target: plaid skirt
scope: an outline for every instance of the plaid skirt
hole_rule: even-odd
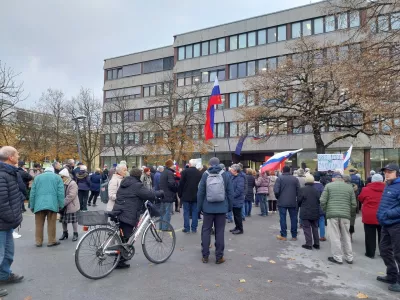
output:
[[[77,215],[76,213],[67,213],[65,212],[62,216],[61,214],[60,221],[62,223],[76,223],[78,222]]]

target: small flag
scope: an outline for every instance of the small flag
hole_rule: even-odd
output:
[[[302,151],[304,149],[301,149],[297,150],[281,152],[276,154],[270,158],[262,165],[261,170],[262,173],[266,171],[270,171],[279,169],[279,167],[284,161],[288,159],[293,155],[298,152]]]
[[[350,163],[350,160],[353,146],[351,145],[348,151],[344,153],[343,158],[344,156],[344,169],[345,171],[348,167]]]
[[[236,147],[235,154],[239,156],[240,156],[241,152],[244,142],[247,137],[248,136],[244,135],[240,137],[238,143]]]
[[[218,80],[219,79],[215,78],[214,86],[210,97],[208,103],[208,105],[206,113],[205,134],[205,140],[208,140],[214,138],[214,132],[213,134],[214,126],[214,121],[215,105],[223,104],[222,103],[222,102]]]

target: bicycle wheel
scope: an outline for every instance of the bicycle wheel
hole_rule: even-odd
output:
[[[162,263],[169,259],[173,252],[175,248],[176,240],[175,232],[171,224],[163,220],[157,220],[148,225],[144,232],[142,239],[142,246],[143,252],[147,259],[151,262],[157,264]]]
[[[104,277],[111,273],[117,265],[122,254],[104,254],[103,248],[109,240],[108,247],[122,244],[121,240],[118,234],[114,234],[116,231],[106,227],[100,227],[102,228],[97,228],[90,231],[79,241],[75,253],[75,262],[77,268],[82,275],[90,279],[99,279]]]

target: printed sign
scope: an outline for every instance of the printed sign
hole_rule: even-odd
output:
[[[195,159],[196,161],[196,168],[198,169],[202,169],[203,165],[202,164],[202,159],[200,158]]]
[[[343,154],[318,154],[318,171],[333,171],[337,169],[339,169],[343,171],[343,165],[344,161]]]

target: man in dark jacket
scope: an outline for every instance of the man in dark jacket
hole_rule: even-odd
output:
[[[76,181],[78,185],[78,195],[80,203],[80,209],[83,211],[87,211],[87,206],[90,188],[90,182],[89,175],[87,171],[87,167],[83,165],[80,165],[79,169],[80,171],[75,173]]]
[[[161,214],[161,219],[166,221],[169,223],[171,219],[172,205],[175,202],[176,194],[178,190],[178,186],[174,177],[175,170],[172,169],[173,165],[174,165],[173,161],[170,159],[165,162],[165,166],[166,166],[164,170],[161,174],[160,179],[159,188],[164,191],[164,197],[161,202],[160,212]],[[161,229],[166,230],[166,227]]]
[[[33,177],[23,168],[25,164],[25,162],[23,161],[19,161],[18,166],[18,171],[25,186],[24,192],[23,193],[25,197],[24,201],[25,200],[28,199],[28,194],[29,184],[33,179]],[[26,209],[23,200],[22,205],[22,211],[26,213]]]
[[[159,184],[160,186],[160,180],[161,174],[164,170],[164,167],[163,166],[159,166],[157,169],[157,171],[155,175],[154,176],[153,187],[155,191],[161,190],[160,189]]]
[[[102,176],[102,181],[104,182],[108,180],[109,178],[109,172],[107,164],[106,166],[105,164],[103,169]]]
[[[255,182],[255,178],[253,175],[253,170],[249,168],[249,169],[246,170],[247,175],[246,176],[247,192],[245,196],[245,216],[247,217],[251,217],[252,205],[252,204],[254,200],[254,192]]]
[[[178,194],[180,199],[183,204],[184,214],[184,228],[182,231],[186,233],[190,233],[190,228],[194,234],[197,232],[198,220],[197,202],[197,198],[198,186],[202,176],[201,172],[196,168],[196,160],[192,159],[189,162],[190,167],[186,169],[182,172],[180,181]],[[192,223],[190,227],[190,215],[192,219]]]
[[[383,168],[387,185],[383,193],[377,214],[378,221],[382,227],[381,231],[380,250],[380,254],[387,268],[387,276],[378,276],[377,280],[382,282],[389,283],[389,290],[396,292],[400,292],[400,273],[398,269],[400,265],[400,189],[399,166],[395,164],[390,164]]]
[[[224,242],[225,220],[225,215],[232,210],[233,196],[233,190],[232,183],[227,173],[223,171],[219,165],[219,159],[215,157],[212,157],[209,162],[210,167],[207,171],[203,173],[198,189],[197,198],[197,210],[203,212],[203,222],[201,240],[202,238],[202,259],[203,263],[208,263],[210,252],[209,247],[211,239],[211,232],[213,225],[215,229],[215,243],[216,263],[220,264],[225,262],[224,255]],[[207,191],[207,180],[210,174],[214,176],[220,173],[223,179],[225,198],[223,201],[219,201],[213,202],[212,195],[209,195]]]
[[[297,240],[297,198],[299,193],[300,187],[299,181],[295,177],[290,174],[290,169],[287,165],[283,169],[283,173],[276,181],[274,188],[274,192],[276,196],[277,200],[277,204],[279,208],[280,220],[281,234],[277,236],[277,239],[285,241],[287,240],[287,225],[286,220],[287,212],[288,210],[291,222],[291,230],[292,240],[295,241]]]
[[[247,184],[246,177],[241,175],[240,167],[237,163],[231,166],[231,172],[232,176],[231,177],[233,188],[234,193],[233,206],[233,212],[235,224],[235,228],[230,231],[234,234],[243,234],[243,225],[242,210],[244,203],[245,195],[245,191]]]
[[[9,146],[5,146],[0,149],[0,283],[14,283],[22,281],[23,276],[13,274],[10,268],[14,258],[14,250],[13,229],[17,228],[22,223],[22,215],[21,204],[24,198],[19,188],[18,177],[19,176],[17,167],[19,155],[17,150],[14,148]],[[6,296],[8,292],[4,289],[0,288],[0,297]]]

